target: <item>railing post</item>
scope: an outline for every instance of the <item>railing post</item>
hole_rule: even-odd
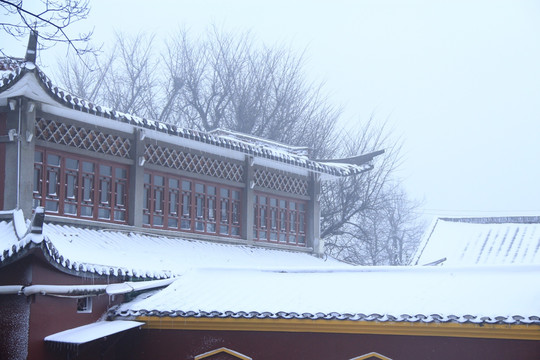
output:
[[[253,240],[254,207],[254,193],[253,189],[254,183],[253,157],[247,155],[245,159],[244,172],[244,192],[242,198],[242,218],[241,233],[243,238],[249,241]]]

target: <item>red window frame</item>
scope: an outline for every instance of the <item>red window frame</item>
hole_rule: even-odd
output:
[[[302,246],[306,246],[306,217],[307,201],[300,200],[277,196],[259,192],[254,193],[254,203],[253,205],[254,213],[253,236],[255,240],[284,244]]]
[[[127,224],[128,214],[128,200],[129,166],[101,160],[97,161],[92,158],[36,147],[34,162],[34,186],[33,191],[34,207],[43,206],[46,213],[92,220]]]
[[[225,185],[153,171],[145,171],[144,176],[143,209],[143,226],[148,227],[182,231],[222,236],[240,237],[240,229],[241,189]]]

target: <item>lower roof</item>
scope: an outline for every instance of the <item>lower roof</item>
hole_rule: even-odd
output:
[[[0,221],[0,266],[16,260],[33,249],[40,249],[51,264],[65,271],[73,271],[84,277],[88,274],[132,276],[142,278],[177,277],[173,283],[162,290],[153,290],[113,310],[110,315],[121,318],[146,317],[190,318],[336,320],[378,322],[429,323],[510,324],[540,325],[540,289],[536,285],[540,276],[540,265],[473,266],[469,267],[355,267],[343,264],[331,259],[324,260],[305,253],[242,245],[226,244],[137,233],[133,231],[101,230],[45,223],[42,235],[24,231],[28,225],[19,211],[13,213],[13,221]]]
[[[43,339],[47,342],[51,342],[71,344],[81,344],[86,343],[121,332],[144,325],[142,322],[117,320],[118,321],[101,321],[56,333],[48,336]]]
[[[540,324],[540,290],[534,285],[540,277],[540,266],[484,267],[479,266],[463,268],[439,267],[362,267],[350,269],[334,269],[277,271],[256,269],[250,270],[245,269],[239,270],[218,268],[193,270],[181,276],[165,289],[139,297],[114,309],[113,316],[126,317],[212,318],[269,319],[342,320],[388,322],[449,322],[483,324]]]
[[[20,256],[24,256],[27,251],[33,248],[39,248],[52,265],[69,272],[84,273],[111,276],[122,276],[151,279],[167,278],[183,274],[190,269],[210,266],[229,267],[261,267],[278,269],[289,268],[324,267],[351,267],[332,258],[322,259],[308,253],[284,250],[251,245],[230,244],[199,240],[191,240],[181,237],[171,237],[142,233],[135,229],[125,231],[111,230],[45,223],[42,234],[34,234],[27,231],[27,226],[20,211],[14,211],[12,221],[0,221],[0,266]]]

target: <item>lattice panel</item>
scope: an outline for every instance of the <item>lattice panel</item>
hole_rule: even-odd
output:
[[[44,119],[41,118],[36,121],[36,138],[50,142],[92,151],[126,158],[130,157],[129,153],[131,146],[129,139],[104,133],[96,130],[89,130],[84,128]]]
[[[239,182],[243,182],[243,166],[238,164],[231,163],[198,155],[175,150],[164,147],[148,144],[145,148],[145,158],[147,162],[175,169],[187,171],[193,173]]]
[[[255,185],[266,188],[294,194],[303,195],[308,195],[308,184],[307,180],[301,179],[267,171],[260,169],[255,169],[254,174]]]

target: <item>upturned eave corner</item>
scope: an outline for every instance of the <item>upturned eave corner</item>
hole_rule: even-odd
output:
[[[374,158],[381,155],[385,153],[385,149],[379,150],[346,158],[330,159],[322,159],[314,160],[323,163],[337,163],[355,165],[360,166],[368,163],[374,160]]]

